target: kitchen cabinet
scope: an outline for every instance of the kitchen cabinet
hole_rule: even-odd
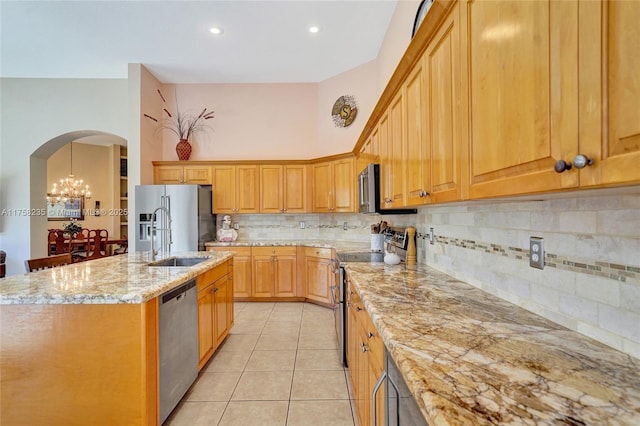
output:
[[[228,334],[234,322],[233,307],[233,260],[230,260],[198,276],[196,281],[198,292],[198,329],[199,351],[199,370],[205,365]]]
[[[307,165],[262,165],[260,168],[260,213],[304,213],[308,211],[307,172]]]
[[[469,196],[474,199],[548,191],[578,186],[578,175],[574,173],[555,173],[553,164],[577,152],[578,107],[578,57],[586,54],[578,54],[577,47],[578,2],[537,1],[533,2],[488,2],[468,0],[462,9],[465,24],[462,38],[465,66],[465,84],[469,86],[465,108],[468,112],[469,162]]]
[[[297,264],[296,247],[266,246],[268,247],[252,247],[252,297],[257,298],[292,297],[296,297],[297,277]]]
[[[373,402],[372,398],[373,390],[384,369],[384,344],[378,332],[370,318],[356,290],[349,283],[347,293],[347,361],[349,368],[349,377],[353,391],[359,420],[359,424],[368,425],[373,424],[372,413]],[[376,409],[377,425],[384,425],[384,385],[382,385],[376,395]]]
[[[154,184],[195,184],[210,185],[212,182],[212,174],[211,167],[207,165],[154,165]]]
[[[332,287],[334,278],[332,249],[322,248],[306,247],[304,259],[305,265],[305,297],[309,300],[311,300],[327,306],[332,306]]]
[[[637,73],[640,68],[640,27],[637,20],[640,15],[640,1],[594,1],[590,2],[580,2],[578,10],[579,27],[578,32],[578,90],[580,127],[578,148],[570,152],[564,152],[563,159],[570,163],[578,153],[592,159],[594,164],[578,170],[574,168],[562,174],[578,174],[581,187],[627,184],[640,181],[640,94],[640,80]]]
[[[387,112],[380,121],[378,132],[380,136],[380,149],[381,154],[380,158],[381,200],[381,208],[396,208],[405,204],[404,189],[404,155],[403,153],[405,142],[403,95],[402,90],[394,96]]]
[[[213,213],[227,214],[248,213],[258,213],[260,196],[259,185],[259,170],[257,165],[233,165],[214,165],[212,168],[213,180]]]
[[[406,200],[405,204],[410,206],[426,204],[428,200],[428,195],[431,191],[430,174],[431,170],[429,150],[427,139],[428,129],[426,122],[427,104],[425,90],[425,72],[424,61],[420,61],[410,74],[402,89],[404,93],[405,105],[404,125],[406,130],[406,155],[403,159],[406,166],[405,171]]]
[[[313,184],[312,197],[313,203],[312,210],[317,213],[326,212],[356,212],[355,202],[356,180],[354,168],[355,168],[355,161],[353,157],[352,157],[312,164]]]
[[[251,289],[252,285],[252,266],[251,247],[223,246],[225,247],[208,247],[207,250],[216,252],[229,251],[234,253],[233,262],[233,299],[241,301],[251,297],[252,295]]]

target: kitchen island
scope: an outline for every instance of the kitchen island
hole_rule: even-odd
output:
[[[426,266],[419,266],[412,269],[375,263],[346,263],[350,283],[354,286],[389,352],[394,359],[429,425],[479,425],[502,424],[533,425],[545,424],[572,425],[640,425],[640,360],[611,348]]]
[[[205,257],[203,262],[187,267],[149,267],[148,253],[134,253],[74,264],[2,279],[0,283],[0,423],[4,425],[28,424],[33,425],[106,424],[131,425],[158,425],[158,296],[189,280],[199,277],[232,258],[232,253],[189,252],[176,254],[176,257]]]

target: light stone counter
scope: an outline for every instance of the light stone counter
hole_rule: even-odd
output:
[[[358,291],[365,306],[430,425],[481,425],[496,424],[539,425],[640,425],[640,360],[615,350],[433,269],[422,266],[409,270],[404,267],[370,263],[346,263],[348,276]]]
[[[156,261],[169,257],[204,257],[209,260],[187,267],[149,267],[148,253],[132,253],[103,258],[0,279],[0,304],[136,304],[143,303],[187,281],[229,259],[234,255],[230,252],[207,252],[202,251],[177,253],[157,257]]]

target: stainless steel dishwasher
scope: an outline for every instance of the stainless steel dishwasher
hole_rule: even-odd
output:
[[[160,296],[159,321],[160,398],[160,423],[164,422],[197,377],[199,356],[197,322],[197,290],[195,280],[191,280],[180,286],[165,293]]]

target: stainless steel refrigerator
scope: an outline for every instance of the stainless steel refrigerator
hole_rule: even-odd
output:
[[[208,185],[136,185],[135,193],[136,251],[149,251],[153,231],[154,249],[167,252],[167,246],[173,252],[205,250],[204,243],[215,240],[216,232],[215,215],[212,214],[212,187]],[[169,247],[169,234],[172,243]],[[154,222],[152,231],[152,217]],[[169,233],[169,222],[171,232]]]

